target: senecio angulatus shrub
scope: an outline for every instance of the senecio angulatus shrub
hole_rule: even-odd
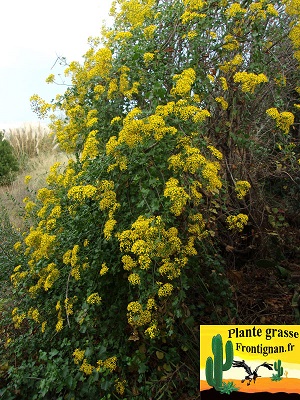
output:
[[[24,200],[27,217],[36,221],[22,241],[15,244],[19,259],[11,278],[18,301],[11,313],[16,336],[7,338],[6,351],[13,354],[8,371],[5,395],[9,398],[23,394],[23,398],[104,399],[194,398],[198,394],[199,344],[199,322],[226,323],[236,315],[226,274],[221,240],[231,238],[237,243],[250,226],[255,235],[261,223],[261,214],[257,214],[259,183],[263,174],[276,167],[274,157],[289,168],[289,175],[299,172],[298,149],[293,139],[295,118],[299,118],[299,77],[300,43],[299,0],[283,1],[245,1],[241,3],[224,0],[211,1],[193,0],[117,0],[112,5],[113,27],[102,29],[101,38],[89,38],[90,47],[81,62],[69,62],[64,73],[71,79],[71,85],[50,105],[34,94],[31,105],[42,118],[47,114],[51,117],[50,129],[56,134],[61,149],[72,156],[64,169],[58,162],[52,166],[45,187],[39,190],[35,198]],[[55,75],[50,75],[46,82],[55,82]]]

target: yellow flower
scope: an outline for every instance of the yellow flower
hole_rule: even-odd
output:
[[[43,321],[41,327],[41,332],[44,333],[46,328],[47,322],[48,321]]]
[[[89,134],[84,144],[83,150],[80,159],[81,161],[85,161],[87,158],[92,159],[96,158],[99,153],[98,146],[99,142],[96,138],[96,133],[97,135],[98,130],[92,130]]]
[[[222,160],[223,158],[223,157],[222,153],[213,146],[209,145],[211,146],[207,146],[207,147],[211,152],[218,160]]]
[[[126,380],[120,381],[118,378],[115,382],[115,386],[116,392],[122,396],[124,394],[125,388],[126,382],[127,384]]]
[[[225,110],[228,108],[228,102],[222,97],[218,97],[214,99],[216,100],[216,101],[221,104],[222,109]]]
[[[153,339],[158,336],[159,332],[158,327],[157,329],[157,325],[158,324],[154,323],[143,332],[150,337],[152,339]]]
[[[246,13],[247,10],[243,8],[240,7],[242,6],[238,3],[232,3],[229,8],[225,11],[225,15],[229,18],[230,17],[236,17],[238,13],[239,14],[243,14]]]
[[[220,69],[226,73],[230,72],[231,71],[235,71],[237,67],[238,66],[243,63],[243,58],[240,54],[236,54],[233,59],[227,62],[226,62],[220,66]]]
[[[99,273],[101,276],[105,275],[109,269],[106,264],[107,263],[103,263],[101,267],[101,269]]]
[[[155,25],[150,25],[143,29],[144,34],[147,39],[152,39],[154,37],[154,33],[157,28],[157,26]]]
[[[90,295],[86,300],[87,303],[90,304],[100,304],[102,299],[101,298],[98,293],[94,293]]]
[[[111,238],[113,229],[117,222],[115,219],[111,218],[106,221],[103,231],[104,236],[106,240],[109,240]]]
[[[117,357],[115,356],[108,358],[103,362],[103,367],[110,370],[112,373],[117,367],[117,363],[116,365],[117,359]]]
[[[290,127],[294,122],[294,115],[290,112],[281,112],[280,114],[276,108],[271,108],[267,110],[266,109],[266,113],[272,118],[276,120],[276,126],[280,129],[286,134],[290,133],[289,132]]]
[[[55,79],[55,75],[53,74],[51,74],[47,77],[46,82],[47,83],[53,83]]]
[[[129,271],[133,269],[135,266],[136,268],[137,263],[128,255],[123,255],[125,256],[122,256],[123,267],[124,269]]]
[[[26,184],[30,183],[28,182],[33,178],[29,175],[26,175],[24,179],[24,183]]]
[[[80,368],[80,372],[81,371],[87,375],[91,375],[94,369],[95,369],[94,366],[93,366],[87,362],[87,359],[84,359],[82,364]]]
[[[128,281],[133,285],[140,285],[141,282],[140,277],[139,275],[135,273],[131,273],[128,277]]]
[[[144,54],[143,58],[146,65],[154,59],[154,53],[152,53],[148,52]]]
[[[164,191],[164,195],[165,197],[169,197],[172,204],[170,210],[174,215],[179,216],[182,212],[187,202],[190,198],[190,197],[185,191],[182,187],[178,186],[179,181],[178,180],[174,178],[170,178],[166,183],[166,187]]]
[[[226,91],[228,90],[228,86],[227,81],[225,77],[221,77],[220,79],[222,87],[223,90]]]
[[[15,243],[14,246],[13,245],[15,251],[19,251],[21,249],[22,245],[23,244],[19,241]],[[20,265],[19,267],[21,267]]]
[[[259,74],[249,73],[245,72],[237,72],[234,76],[234,82],[237,82],[242,83],[242,91],[246,93],[248,92],[250,93],[254,93],[254,91],[257,85],[261,83],[265,83],[268,82],[268,78],[263,73]]]
[[[63,328],[63,319],[59,319],[56,325],[56,331],[58,332],[62,330]]]
[[[236,216],[228,216],[226,219],[226,221],[230,230],[236,230],[240,232],[244,229],[244,227],[248,222],[248,216],[241,213]]]
[[[235,190],[237,194],[237,197],[240,199],[244,198],[248,192],[251,187],[250,183],[247,181],[237,181],[235,184]]]
[[[92,185],[88,184],[89,185],[73,186],[68,192],[68,198],[81,202],[87,198],[91,198],[96,195],[97,189],[97,188]]]
[[[191,90],[192,85],[195,81],[196,77],[195,69],[189,68],[185,70],[180,74],[177,74],[173,76],[173,80],[176,81],[175,87],[172,88],[170,93],[173,95],[185,96],[189,94]]]
[[[79,364],[79,362],[83,360],[85,352],[85,350],[81,350],[77,348],[73,353],[74,362],[75,364]]]

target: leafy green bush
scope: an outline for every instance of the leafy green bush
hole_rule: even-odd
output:
[[[288,16],[281,2],[239,4],[220,0],[215,2],[132,0],[115,2],[115,27],[103,31],[103,40],[93,39],[82,63],[71,62],[65,72],[73,83],[54,105],[48,105],[36,95],[32,98],[33,106],[41,114],[53,109],[66,115],[65,120],[51,116],[52,126],[61,148],[75,156],[62,171],[58,162],[51,168],[46,186],[38,191],[36,198],[26,200],[26,215],[39,218],[25,238],[14,246],[20,257],[11,277],[19,303],[12,311],[12,319],[17,333],[5,350],[14,355],[2,395],[13,396],[17,390],[31,398],[97,399],[122,398],[132,399],[196,397],[198,392],[199,348],[199,322],[226,324],[236,316],[231,287],[226,278],[224,252],[253,248],[252,240],[263,234],[259,182],[273,169],[274,143],[281,141],[285,149],[291,140],[294,115],[289,94],[294,87],[297,71],[291,43],[287,46],[288,56],[282,57],[282,38],[293,37],[292,19],[297,20],[297,9]],[[279,155],[295,172],[299,169],[298,156],[288,160]],[[286,92],[281,82],[288,80]],[[282,65],[288,63],[283,77]]]
[[[0,132],[0,185],[4,185],[10,183],[13,179],[15,175],[15,172],[18,171],[18,163],[13,151],[13,149],[9,142],[5,139],[4,140],[4,136],[3,132]]]

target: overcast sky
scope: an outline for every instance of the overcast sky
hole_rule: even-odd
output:
[[[48,102],[58,93],[63,93],[62,87],[46,83],[45,79],[52,73],[57,73],[61,70],[55,68],[51,69],[58,55],[66,57],[67,61],[80,60],[82,56],[88,49],[87,40],[89,36],[99,36],[103,20],[108,20],[108,14],[112,0],[0,0],[0,13],[1,17],[0,28],[0,129],[18,126],[24,123],[38,121],[37,116],[31,111],[29,98],[34,94],[38,94]]]

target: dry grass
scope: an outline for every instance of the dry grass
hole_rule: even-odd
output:
[[[54,137],[49,135],[50,131],[47,127],[40,125],[33,125],[29,124],[18,128],[11,128],[5,132],[5,137],[12,145],[18,158],[21,168],[14,182],[7,186],[0,186],[0,201],[5,208],[9,216],[11,223],[15,229],[19,229],[23,230],[25,228],[22,216],[24,205],[22,200],[26,197],[33,197],[38,190],[46,184],[45,180],[49,172],[50,167],[58,161],[65,165],[69,159],[64,153],[60,152]],[[28,185],[23,181],[28,174],[32,177]]]
[[[58,147],[55,136],[51,135],[51,133],[48,127],[40,124],[35,125],[31,124],[25,124],[22,126],[8,129],[5,133],[5,137],[10,143],[13,147],[18,160],[22,162],[22,161],[39,155],[43,153],[50,153],[54,151],[57,151]]]

